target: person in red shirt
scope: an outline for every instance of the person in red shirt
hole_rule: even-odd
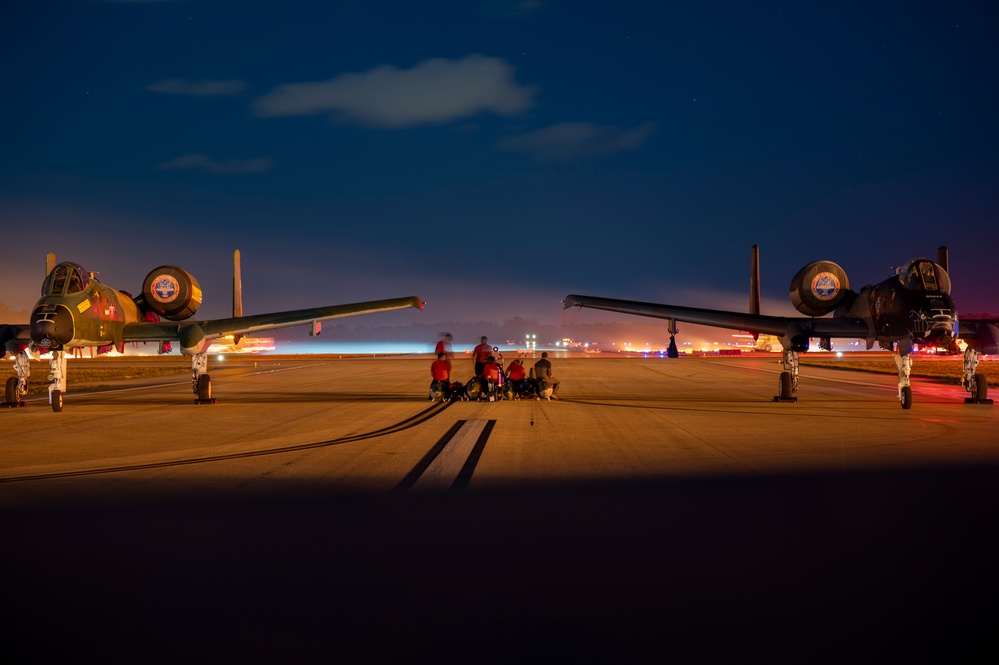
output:
[[[507,376],[510,380],[517,381],[527,380],[527,373],[522,363],[521,359],[518,358],[513,360],[511,365],[507,373]]]
[[[487,358],[482,370],[482,375],[484,379],[491,380],[496,385],[500,385],[502,373],[499,366],[496,362],[494,357],[490,354]]]
[[[529,386],[527,373],[520,359],[513,359],[507,373],[507,378],[515,394],[520,395],[526,394],[529,390]]]
[[[447,361],[445,353],[442,352],[437,354],[437,360],[434,361],[431,366],[431,373],[434,381],[439,381],[450,382],[451,364]]]
[[[495,358],[491,354],[487,358],[482,370],[482,374],[481,381],[489,398],[489,401],[494,401],[494,398],[499,398],[503,382],[503,373]]]
[[[441,339],[436,343],[435,354],[439,354],[444,353],[449,365],[454,354],[452,348],[453,337],[451,333],[446,332],[442,334]]]
[[[437,354],[437,359],[432,364],[430,370],[432,377],[430,399],[434,400],[435,384],[440,385],[442,394],[445,399],[449,397],[451,384],[450,377],[451,366],[444,352]]]
[[[474,364],[474,376],[482,376],[483,368],[487,361],[487,358],[492,355],[492,348],[488,343],[487,337],[483,336],[481,339],[481,343],[474,348],[472,353]]]

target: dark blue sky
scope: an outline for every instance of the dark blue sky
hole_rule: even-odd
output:
[[[765,312],[790,313],[786,284],[799,267],[817,258],[840,262],[855,289],[888,276],[890,267],[949,245],[955,296],[961,311],[999,311],[995,287],[999,213],[999,14],[994,2],[766,2],[273,2],[228,0],[7,2],[0,12],[1,127],[0,216],[5,232],[1,303],[16,312],[29,309],[37,297],[47,250],[82,264],[116,287],[137,291],[146,272],[163,262],[182,265],[198,277],[206,292],[205,317],[228,314],[231,251],[241,249],[247,313],[416,294],[428,301],[426,313],[402,312],[383,320],[563,319],[560,298],[570,292],[697,306],[745,309],[749,246],[760,244]],[[611,316],[589,311],[577,315],[593,322]]]

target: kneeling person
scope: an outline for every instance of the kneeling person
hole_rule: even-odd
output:
[[[548,358],[548,352],[543,352],[541,358],[534,366],[534,374],[537,381],[538,395],[542,397],[547,397],[544,393],[550,389],[550,396],[557,399],[556,394],[559,388],[559,382],[552,374],[552,365]]]
[[[530,384],[529,384],[526,370],[523,366],[522,362],[519,358],[513,360],[507,372],[507,378],[516,394],[522,396],[528,393]]]
[[[430,395],[429,399],[435,399],[435,392],[439,388],[443,399],[449,398],[451,393],[450,378],[451,365],[446,358],[446,354],[442,352],[437,354],[437,360],[432,363],[430,370],[432,377],[432,382],[430,386]]]

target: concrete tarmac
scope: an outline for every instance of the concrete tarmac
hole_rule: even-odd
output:
[[[68,393],[63,413],[52,413],[42,397],[0,413],[0,503],[5,650],[30,645],[78,662],[118,660],[314,660],[447,662],[699,660],[738,657],[834,662],[906,657],[999,655],[994,634],[999,494],[995,407],[964,404],[960,387],[915,380],[913,409],[900,409],[894,377],[802,367],[798,403],[774,403],[780,368],[774,355],[754,358],[554,358],[560,400],[429,403],[429,358],[229,359],[211,366],[217,405],[194,405],[186,375],[126,382],[111,389]],[[471,360],[456,358],[456,379],[470,377]]]

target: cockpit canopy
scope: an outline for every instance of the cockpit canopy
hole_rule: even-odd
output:
[[[74,263],[64,262],[55,266],[42,285],[42,296],[71,294],[83,291],[88,288],[90,280],[89,274],[79,265]]]
[[[898,276],[903,286],[907,289],[914,291],[949,294],[951,289],[950,279],[946,271],[939,265],[928,259],[920,258],[911,261],[898,270]]]

